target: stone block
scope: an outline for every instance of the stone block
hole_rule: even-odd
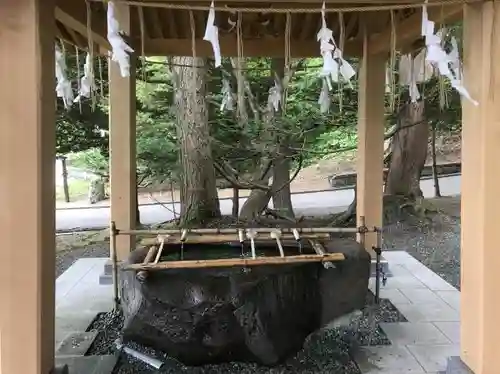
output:
[[[65,339],[60,343],[55,353],[56,357],[69,356],[84,356],[94,341],[98,333],[97,330],[93,332],[74,332],[67,335]]]
[[[246,271],[241,268],[174,269],[151,272],[144,282],[139,282],[133,271],[122,271],[120,284],[125,321],[124,328],[124,341],[131,340],[160,350],[188,365],[197,365],[230,361],[248,361],[273,366],[300,350],[307,336],[339,317],[363,307],[365,303],[370,273],[370,256],[355,240],[338,238],[324,242],[325,249],[330,252],[342,252],[347,258],[332,269],[325,269],[321,263],[291,264],[276,266],[256,266]],[[201,257],[200,253],[213,253],[227,247],[185,246],[185,259]],[[134,251],[128,259],[128,263],[141,263],[148,251],[143,249]],[[164,253],[177,252],[179,248],[172,245],[165,248]],[[284,249],[290,254],[297,250],[296,246]],[[267,247],[273,253],[277,252],[273,244]],[[260,250],[267,250],[264,244],[259,246]]]

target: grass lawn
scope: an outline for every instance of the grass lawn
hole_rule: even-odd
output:
[[[70,201],[76,201],[84,199],[88,196],[88,192],[90,181],[81,179],[83,180],[76,179],[78,180],[72,180],[68,181],[69,193]],[[64,196],[64,190],[62,185],[56,187],[56,201],[64,201],[65,197]]]

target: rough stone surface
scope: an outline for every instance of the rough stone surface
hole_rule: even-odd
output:
[[[144,282],[139,282],[132,271],[123,271],[120,278],[123,311],[125,319],[123,334],[124,341],[134,341],[160,350],[188,365],[198,365],[231,361],[248,361],[273,366],[301,349],[307,336],[337,318],[364,306],[366,297],[370,272],[370,256],[353,240],[340,238],[324,243],[326,250],[345,253],[346,260],[336,264],[335,269],[326,269],[320,263],[254,267],[246,272],[239,268],[152,271]],[[147,249],[140,249],[133,252],[126,263],[141,263],[146,255]],[[185,246],[185,259],[200,257],[200,247]],[[178,249],[171,245],[166,252],[174,252],[174,259]],[[296,247],[284,247],[287,254],[296,251]],[[214,252],[205,246],[201,250]],[[275,246],[268,246],[275,253]],[[267,249],[260,245],[259,250]]]

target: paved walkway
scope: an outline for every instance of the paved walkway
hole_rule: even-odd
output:
[[[292,194],[292,201],[295,211],[298,216],[303,215],[320,215],[336,213],[344,210],[352,201],[354,197],[354,189],[345,189],[343,190],[332,190],[317,192]],[[104,228],[109,227],[110,215],[110,210],[106,207],[101,208],[56,210],[56,230],[88,229],[93,228]],[[146,224],[156,224],[170,220],[174,218],[173,211],[174,206],[176,213],[180,212],[180,204],[176,204],[150,205],[140,206],[141,223]],[[460,194],[461,176],[440,177],[440,182],[441,192],[443,196],[450,196]],[[421,181],[421,187],[425,197],[434,197],[433,181],[428,179]],[[232,201],[227,199],[223,199],[219,201],[222,214],[231,214],[232,206]],[[240,210],[246,199],[241,197],[240,202]]]
[[[382,323],[381,327],[391,342],[392,346],[376,347],[363,347],[356,360],[363,374],[435,374],[446,370],[448,359],[460,355],[459,339],[460,323],[460,292],[418,261],[404,251],[389,251],[382,254],[389,264],[389,268],[394,277],[389,277],[386,286],[381,289],[381,297],[389,299],[406,318],[409,322],[395,323]],[[370,288],[374,292],[375,286],[374,279],[370,279]]]

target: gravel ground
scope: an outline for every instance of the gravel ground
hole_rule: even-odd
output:
[[[412,224],[399,223],[391,225],[385,228],[384,237],[384,250],[405,250],[410,254],[459,290],[460,287],[460,218],[440,213],[434,216],[431,222],[423,222]]]
[[[56,277],[58,277],[72,265],[76,261],[81,258],[109,257],[109,243],[95,243],[87,246],[59,252],[56,255]]]
[[[262,367],[254,364],[236,363],[231,363],[220,365],[208,365],[201,367],[187,367],[151,349],[133,344],[127,344],[133,348],[154,357],[159,358],[166,363],[159,373],[215,374],[224,373],[232,373],[283,374],[287,373],[334,374],[360,374],[357,366],[351,357],[351,353],[359,346],[372,345],[386,345],[390,343],[379,326],[379,322],[402,322],[407,321],[388,300],[382,300],[379,305],[374,304],[373,294],[369,293],[367,300],[367,307],[362,311],[362,315],[353,321],[350,326],[325,329],[310,336],[306,342],[302,351],[282,364],[274,368]],[[105,314],[101,314],[88,329],[100,332],[87,354],[91,355],[114,354],[113,343],[119,336],[123,323],[121,315],[112,312]],[[113,374],[152,374],[158,372],[141,362],[122,354]]]

